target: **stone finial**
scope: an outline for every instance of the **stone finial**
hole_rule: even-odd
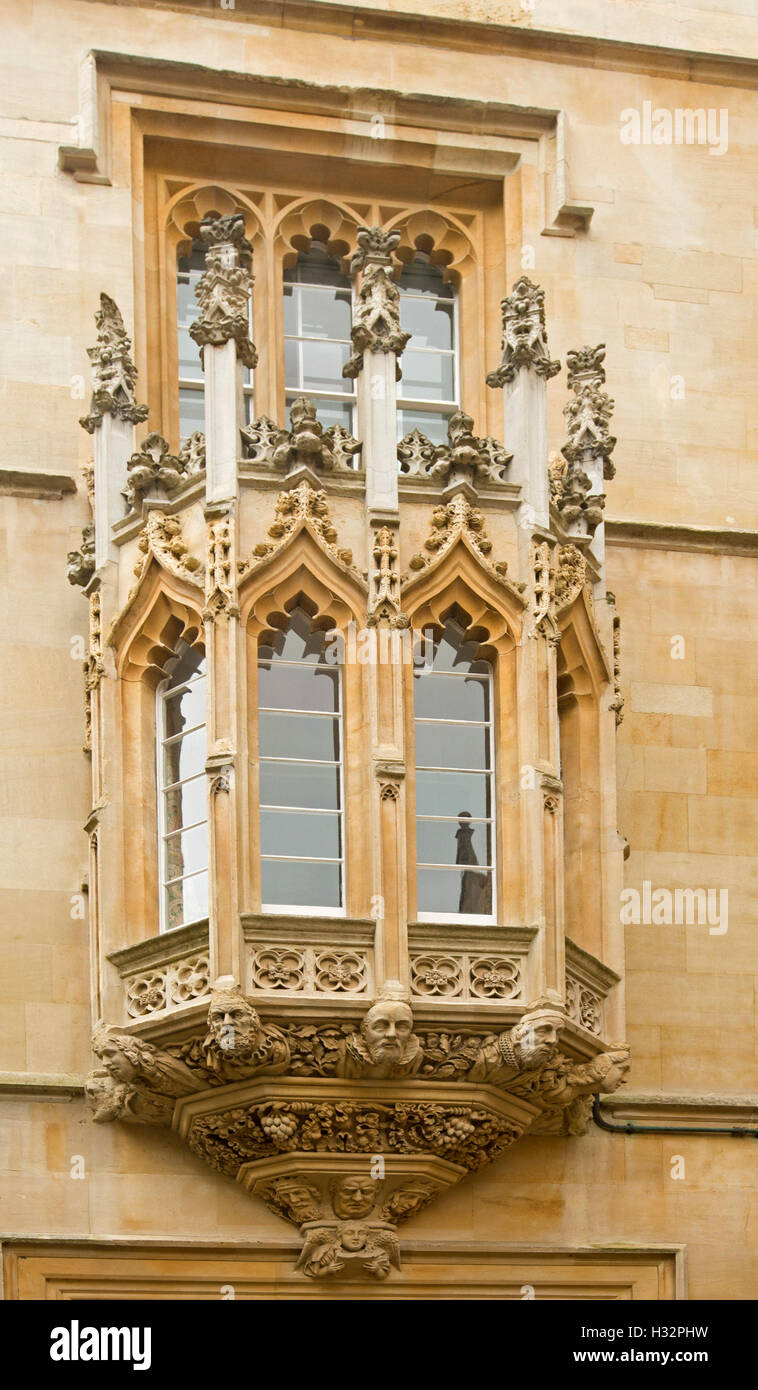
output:
[[[170,453],[168,443],[159,433],[153,432],[145,438],[139,451],[134,453],[127,463],[127,484],[123,491],[129,510],[133,509],[149,491],[156,489],[165,494],[175,490],[187,475],[187,464],[185,460]]]
[[[197,475],[206,470],[206,453],[205,434],[200,431],[194,431],[183,443],[178,456],[183,467],[182,471],[188,475]]]
[[[82,532],[81,549],[68,552],[67,557],[67,577],[70,584],[84,587],[88,584],[96,568],[95,559],[95,530],[94,523],[90,522],[85,525]]]
[[[353,274],[362,272],[362,279],[354,310],[351,334],[354,350],[352,357],[343,369],[343,377],[356,378],[363,368],[363,354],[367,351],[401,355],[411,335],[402,330],[400,323],[400,294],[392,275],[393,255],[399,240],[399,232],[386,232],[378,227],[362,227],[357,234],[358,248],[352,257],[350,269]]]
[[[436,453],[435,445],[416,428],[402,438],[397,447],[400,472],[403,476],[424,476],[428,474],[435,461]]]
[[[473,434],[473,418],[459,409],[448,420],[448,443],[437,447],[434,452],[434,461],[427,470],[429,475],[441,481],[447,488],[465,482],[475,489],[480,484],[503,482],[505,470],[513,457],[492,436],[482,439]]]
[[[353,471],[352,459],[363,447],[339,424],[326,430],[318,420],[316,406],[306,397],[298,397],[292,404],[290,411],[291,429],[279,431],[269,443],[271,464],[276,468],[290,474],[303,467],[319,472]]]
[[[200,305],[200,315],[190,328],[190,334],[200,348],[224,346],[230,340],[235,341],[237,354],[246,367],[253,368],[257,365],[257,352],[250,338],[249,315],[249,302],[253,281],[251,268],[253,248],[244,235],[244,215],[238,212],[228,216],[207,215],[200,224],[200,235],[207,245],[205,270],[196,286],[196,297]]]
[[[605,355],[605,344],[571,351],[567,355],[568,383],[575,396],[563,407],[568,429],[568,439],[562,451],[565,463],[560,470],[554,465],[551,472],[551,489],[555,505],[568,529],[581,529],[592,535],[602,519],[606,496],[601,492],[593,492],[593,477],[611,479],[616,472],[610,456],[617,440],[609,433],[608,426],[613,410],[613,401],[602,388],[606,374],[602,365]]]
[[[126,332],[122,316],[114,300],[104,293],[100,294],[100,307],[95,316],[97,339],[95,346],[86,352],[92,365],[92,393],[89,413],[80,419],[80,423],[87,432],[92,434],[105,415],[109,414],[134,425],[147,418],[149,407],[137,405],[135,395],[137,372],[131,356],[132,343]]]
[[[520,368],[526,367],[545,379],[555,376],[560,369],[560,363],[550,359],[547,341],[543,290],[531,282],[528,277],[522,276],[514,285],[512,293],[501,301],[503,333],[501,362],[496,370],[487,375],[487,384],[492,387],[501,387],[505,384],[514,381]]]
[[[567,352],[568,386],[576,395],[564,406],[564,415],[567,422],[569,438],[562,452],[569,462],[600,456],[603,461],[603,476],[608,480],[615,475],[615,468],[609,459],[617,440],[609,434],[608,425],[613,412],[614,402],[602,388],[605,381],[605,371],[602,365],[605,355],[605,345],[601,344],[594,348],[588,347]]]

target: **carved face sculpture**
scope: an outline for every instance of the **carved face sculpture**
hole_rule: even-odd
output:
[[[558,1042],[559,1032],[565,1022],[563,1015],[557,1011],[541,1010],[524,1015],[520,1022],[514,1027],[512,1035],[512,1046],[521,1067],[526,1070],[533,1070],[548,1062]]]
[[[134,1061],[130,1060],[124,1047],[117,1039],[110,1037],[105,1037],[95,1045],[95,1051],[101,1060],[104,1069],[111,1079],[118,1083],[129,1083],[135,1079],[138,1069]]]
[[[316,1219],[319,1214],[318,1192],[305,1181],[297,1178],[283,1178],[276,1186],[276,1198],[287,1209],[287,1213],[290,1219],[297,1224]]]
[[[610,1093],[616,1090],[625,1082],[630,1065],[630,1058],[628,1049],[620,1048],[603,1055],[603,1061],[607,1063],[599,1080],[599,1086],[602,1092]],[[596,1060],[600,1062],[600,1057]]]
[[[121,1084],[115,1085],[111,1076],[103,1071],[97,1071],[89,1074],[85,1081],[84,1088],[85,1096],[91,1111],[93,1120],[97,1123],[110,1121],[119,1117],[123,1109],[125,1090]]]
[[[374,1179],[358,1175],[351,1175],[336,1180],[332,1190],[332,1202],[335,1214],[341,1219],[349,1220],[368,1216],[372,1210],[376,1199],[376,1184]]]
[[[419,1179],[392,1193],[388,1205],[392,1220],[398,1221],[407,1217],[429,1200],[435,1190],[433,1185],[422,1179]]]
[[[262,1044],[263,1036],[260,1020],[255,1010],[239,991],[221,990],[213,992],[208,1015],[208,1033],[205,1046],[213,1045],[229,1056],[238,1057],[248,1057]]]
[[[399,1001],[382,1000],[372,1006],[361,1023],[361,1033],[373,1062],[394,1060],[398,1061],[402,1059],[413,1030],[413,1016],[409,1006]]]

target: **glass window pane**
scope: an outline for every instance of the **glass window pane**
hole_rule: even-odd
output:
[[[452,355],[443,355],[436,352],[415,352],[408,348],[404,353],[402,359],[402,381],[401,386],[403,398],[411,398],[452,401],[454,397],[454,376]]]
[[[285,386],[300,389],[302,384],[300,377],[300,342],[296,339],[285,339]]]
[[[491,827],[487,822],[472,821],[461,824],[459,820],[441,821],[418,819],[417,824],[417,859],[420,864],[452,865],[459,862],[472,863],[471,854],[475,854],[477,864],[483,866],[491,864]]]
[[[260,744],[259,751],[261,757],[300,758],[319,761],[339,761],[339,730],[337,717],[331,718],[321,715],[305,715],[269,714],[261,712],[259,728]]]
[[[284,331],[285,335],[297,336],[299,332],[298,313],[298,293],[291,285],[284,285]]]
[[[406,350],[417,348],[434,348],[452,351],[454,345],[453,332],[453,309],[452,302],[446,303],[434,300],[401,295],[400,308],[400,318],[403,329],[413,335]]]
[[[261,853],[265,855],[283,855],[337,859],[341,857],[341,820],[339,814],[332,814],[263,810],[261,814]]]
[[[488,676],[491,670],[489,663],[483,660],[475,661],[477,646],[473,643],[462,643],[462,631],[451,623],[446,628],[435,647],[433,665],[435,672],[444,672],[457,671]]]
[[[320,289],[305,286],[297,291],[301,298],[301,331],[303,335],[323,338],[349,340],[351,324],[351,293],[330,288]]]
[[[164,723],[164,737],[168,738],[181,733],[186,729],[202,724],[205,720],[205,699],[206,693],[205,680],[201,679],[192,683],[187,689],[176,694],[167,693],[164,699],[165,718]]]
[[[449,415],[442,412],[399,409],[397,414],[398,426],[398,441],[416,429],[434,444],[441,444],[447,442],[447,431]]]
[[[192,732],[165,746],[163,750],[164,785],[189,779],[204,771],[206,755],[206,731],[204,727]]]
[[[416,766],[443,767],[485,770],[489,768],[489,728],[484,726],[445,724],[427,724],[417,721],[415,729],[415,744]]]
[[[420,869],[418,873],[418,912],[426,914],[432,913],[492,916],[492,881],[490,872],[476,870]]]
[[[186,387],[182,387],[179,392],[180,432],[182,441],[197,430],[204,430],[205,426],[204,393],[202,389],[194,389]]]
[[[311,710],[333,712],[339,708],[339,673],[337,668],[303,662],[301,666],[280,664],[275,661],[261,661],[258,667],[258,695],[260,708]]]
[[[191,780],[180,787],[163,792],[164,820],[164,830],[166,834],[180,829],[185,825],[191,825],[203,820],[207,814],[206,777],[202,775]]]
[[[279,861],[263,858],[261,862],[262,898],[264,909],[268,906],[341,907],[341,867],[337,864],[313,863],[298,861]]]
[[[416,807],[418,815],[434,815],[456,817],[467,815],[477,819],[489,818],[491,814],[490,774],[441,772],[430,771],[416,773]]]
[[[415,713],[417,718],[435,718],[465,720],[484,722],[489,720],[489,681],[485,678],[423,673],[414,675]]]
[[[303,362],[303,371],[302,386],[306,392],[310,390],[331,391],[350,394],[353,384],[342,376],[342,369],[349,356],[349,345],[327,341],[303,340],[301,345]]]
[[[262,806],[284,806],[336,810],[340,808],[339,791],[339,769],[304,763],[292,764],[260,760],[260,801]]]
[[[171,928],[204,919],[208,916],[208,872],[203,872],[166,887],[167,926]]]
[[[180,876],[194,873],[208,867],[208,825],[204,823],[188,830],[182,830],[167,837],[164,847],[164,871],[166,879],[172,879]]]
[[[181,379],[188,378],[194,380],[203,381],[203,370],[197,345],[191,338],[187,329],[180,326],[178,332],[178,357],[179,375]]]

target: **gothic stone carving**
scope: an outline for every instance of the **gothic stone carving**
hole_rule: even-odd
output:
[[[487,375],[487,384],[493,387],[500,387],[515,380],[518,372],[522,367],[528,368],[547,380],[553,377],[560,369],[560,362],[549,359],[545,320],[544,291],[532,283],[526,276],[522,276],[515,284],[511,295],[501,301],[503,328],[502,353],[499,367]]]
[[[527,636],[532,637],[544,635],[553,646],[560,642],[560,633],[555,619],[554,608],[554,574],[551,547],[547,541],[532,543],[533,591],[533,604],[532,621]]]
[[[179,518],[154,509],[148,515],[138,541],[138,558],[133,570],[138,582],[146,568],[152,555],[165,570],[177,577],[196,586],[202,577],[202,564],[195,556],[191,555],[183,538]],[[136,585],[129,595],[128,602],[134,595]]]
[[[181,484],[187,475],[187,466],[181,458],[170,454],[167,441],[156,431],[146,437],[139,450],[132,455],[127,463],[127,483],[122,492],[129,510],[133,510],[147,493],[169,494]]]
[[[559,547],[557,565],[554,578],[554,600],[556,613],[568,607],[581,592],[588,580],[587,564],[585,556],[577,546],[570,544]]]
[[[385,232],[379,227],[362,227],[357,234],[358,247],[351,260],[351,274],[363,272],[354,310],[351,334],[354,350],[352,357],[343,369],[343,376],[350,378],[356,378],[363,366],[363,356],[366,351],[401,354],[411,335],[402,330],[399,317],[400,299],[398,288],[392,277],[393,253],[400,239],[399,232]]]
[[[92,1037],[92,1048],[102,1065],[90,1073],[84,1086],[94,1122],[100,1123],[118,1119],[147,1124],[170,1124],[176,1099],[198,1089],[198,1079],[184,1063],[133,1035],[99,1024]]]
[[[70,584],[77,586],[86,587],[95,571],[95,530],[94,523],[90,522],[85,524],[82,533],[82,541],[80,549],[67,552],[67,577]]]
[[[251,271],[252,247],[244,235],[244,216],[240,211],[227,216],[207,215],[200,224],[200,235],[207,244],[206,267],[196,286],[196,297],[200,306],[200,315],[190,328],[190,334],[201,350],[207,346],[216,348],[234,340],[238,357],[249,369],[257,365],[257,353],[249,335],[249,302],[253,279]]]
[[[205,602],[202,615],[204,621],[213,621],[219,618],[236,616],[239,612],[235,592],[235,571],[233,559],[233,525],[231,517],[226,515],[210,523],[208,534],[208,560],[206,570],[206,581]]]
[[[136,405],[135,392],[137,373],[131,357],[131,341],[126,333],[121,313],[113,300],[105,293],[100,294],[100,307],[95,316],[97,335],[96,345],[87,352],[92,365],[92,379],[93,387],[89,413],[80,419],[80,424],[91,435],[107,413],[132,424],[146,420],[149,407]]]
[[[290,411],[291,429],[278,431],[270,444],[270,464],[285,473],[291,473],[302,467],[311,468],[318,472],[354,471],[353,458],[360,453],[362,445],[341,426],[337,425],[325,430],[317,418],[317,409],[313,402],[304,397],[298,397],[292,404]],[[262,443],[257,445],[259,454],[257,461],[261,462]]]
[[[486,533],[484,515],[472,506],[463,493],[458,493],[446,504],[436,508],[432,515],[432,530],[424,545],[424,551],[412,557],[409,563],[411,570],[417,572],[437,565],[460,538],[464,539],[483,567],[496,582],[506,585],[521,596],[526,586],[522,584],[517,586],[511,585],[507,578],[507,562],[493,562],[488,558],[492,548],[492,543]],[[410,577],[405,575],[403,583],[407,583]]]
[[[375,529],[372,534],[369,609],[366,625],[373,627],[385,622],[394,628],[407,628],[410,620],[400,609],[400,578],[397,566],[398,558],[397,531],[386,524]]]
[[[501,483],[512,457],[502,445],[491,436],[480,438],[473,434],[473,418],[459,409],[448,420],[448,440],[446,444],[436,446],[416,429],[404,437],[397,447],[401,475],[409,476],[425,476],[433,478],[447,488],[464,482],[475,489],[479,486]]]
[[[568,427],[569,439],[563,450],[564,456],[570,461],[590,456],[600,456],[604,460],[603,476],[610,480],[616,473],[610,457],[617,440],[609,434],[608,425],[613,412],[614,402],[602,388],[605,381],[605,370],[603,364],[606,349],[603,343],[594,348],[588,347],[567,352],[568,386],[575,394],[565,407],[564,412]]]
[[[282,1031],[274,1025],[263,1026],[256,1011],[249,1003],[238,987],[229,985],[212,990],[208,1018],[208,1030],[203,1043],[204,1063],[207,1069],[226,1081],[252,1075],[264,1069],[272,1075],[285,1071],[289,1062],[289,1047]]]
[[[331,522],[325,491],[313,488],[306,479],[296,486],[279,494],[276,504],[276,517],[268,532],[271,541],[257,544],[248,562],[240,562],[240,575],[243,579],[259,565],[283,548],[299,530],[307,527],[322,549],[342,568],[347,570],[363,586],[362,576],[352,563],[352,554],[350,550],[336,547],[337,533]]]
[[[194,431],[183,443],[178,456],[182,469],[183,474],[187,476],[196,475],[205,471],[206,465],[206,451],[205,436],[202,431]]]

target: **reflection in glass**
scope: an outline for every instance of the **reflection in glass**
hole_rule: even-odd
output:
[[[286,632],[269,633],[259,644],[259,769],[262,899],[264,908],[276,910],[305,907],[315,910],[342,908],[343,855],[340,678],[339,668],[326,662],[324,633],[313,631],[310,617],[299,607],[292,612]]]
[[[206,685],[205,662],[202,653],[181,642],[170,665],[170,673],[157,691],[160,858],[161,890],[161,931],[206,918],[208,911],[208,855],[206,762]]]
[[[437,444],[447,442],[447,421],[459,405],[459,394],[455,315],[456,301],[453,286],[444,281],[442,271],[431,263],[429,253],[417,250],[415,260],[404,268],[399,280],[401,325],[411,336],[402,357],[402,379],[398,389],[398,439],[416,429]]]
[[[494,913],[493,864],[494,821],[491,700],[491,672],[488,663],[477,659],[475,644],[465,643],[463,627],[451,619],[436,643],[431,668],[414,672],[418,901],[419,916],[493,917]]]

